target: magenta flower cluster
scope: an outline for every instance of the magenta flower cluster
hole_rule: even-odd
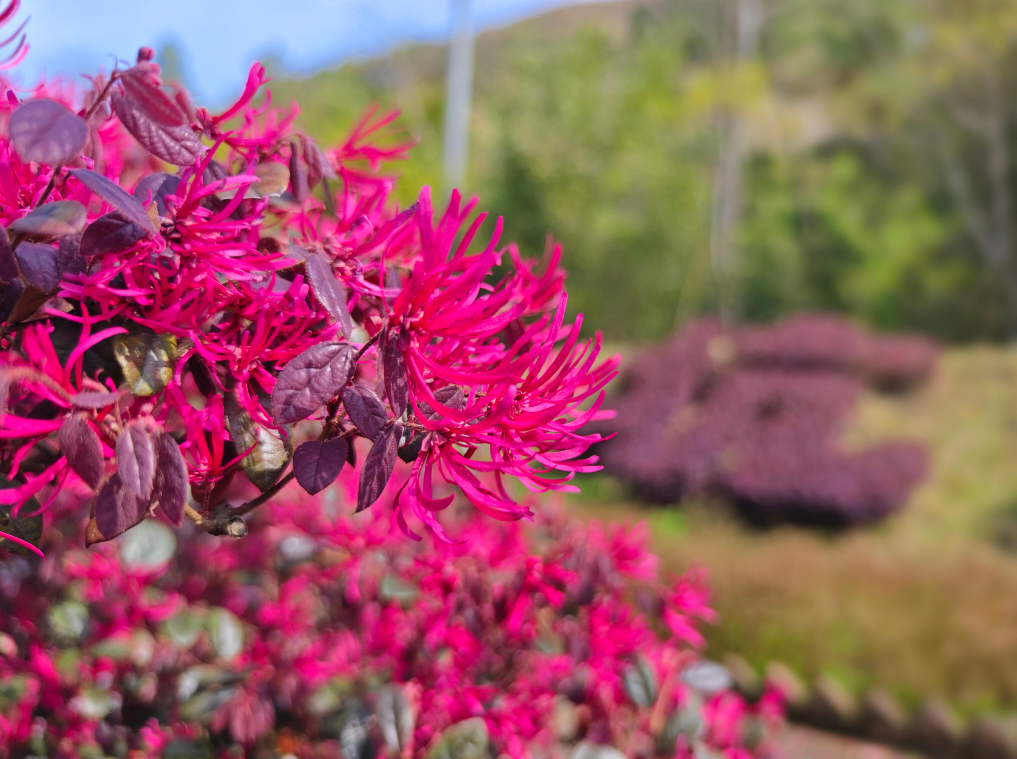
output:
[[[292,489],[253,515],[260,525],[244,540],[224,543],[192,526],[179,533],[180,545],[172,550],[173,531],[153,519],[115,542],[82,551],[73,499],[58,499],[53,512],[67,516],[43,538],[49,560],[15,557],[0,572],[0,757],[26,752],[64,759],[93,756],[249,756],[291,753],[299,757],[387,756],[488,756],[524,757],[569,755],[576,743],[614,746],[630,757],[716,756],[737,759],[766,756],[781,704],[772,694],[750,708],[698,658],[700,621],[713,619],[701,577],[696,574],[662,583],[643,529],[577,525],[549,506],[535,520],[503,525],[484,518],[462,501],[442,516],[466,541],[433,547],[405,540],[391,511],[376,509],[355,518],[339,514],[346,500],[357,498],[357,474],[349,470],[340,475],[339,496],[312,498]]]
[[[86,93],[45,84],[21,97],[8,82],[0,107],[0,283],[0,460],[6,480],[0,492],[0,549],[37,552],[38,517],[68,488],[92,502],[88,544],[113,538],[158,510],[178,526],[186,516],[213,534],[245,535],[243,516],[294,479],[311,494],[323,490],[362,455],[357,510],[370,507],[387,487],[399,491],[395,506],[403,532],[415,537],[422,526],[445,538],[435,514],[450,503],[452,485],[487,515],[507,521],[530,515],[516,500],[514,480],[534,492],[569,488],[574,474],[598,468],[586,449],[600,438],[580,431],[599,411],[603,387],[615,373],[615,361],[597,362],[600,340],[580,338],[581,317],[569,323],[558,247],[541,262],[528,261],[499,240],[500,222],[488,241],[475,240],[485,218],[455,193],[436,221],[427,187],[409,209],[392,202],[393,179],[378,173],[381,162],[401,157],[408,146],[390,133],[393,116],[368,114],[341,146],[325,150],[293,126],[297,111],[272,108],[263,67],[252,67],[242,97],[222,114],[195,107],[180,85],[164,85],[150,49],[143,48],[134,65],[95,76]],[[413,463],[408,476],[392,479],[399,459]]]

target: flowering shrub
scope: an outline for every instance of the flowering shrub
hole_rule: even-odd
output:
[[[575,473],[595,467],[583,451],[598,438],[577,432],[597,412],[600,390],[615,372],[611,360],[595,367],[600,339],[579,341],[581,318],[566,326],[564,280],[557,248],[542,268],[498,247],[499,230],[475,253],[470,250],[484,217],[456,194],[435,223],[427,187],[413,206],[401,211],[388,199],[394,182],[376,173],[381,161],[400,157],[407,148],[382,134],[393,118],[368,115],[342,146],[326,152],[292,126],[296,113],[254,103],[266,77],[260,64],[252,67],[243,96],[222,114],[195,107],[181,87],[165,88],[147,47],[134,66],[94,77],[84,96],[45,84],[21,101],[10,88],[0,108],[0,222],[0,314],[1,458],[6,471],[4,549],[32,550],[38,525],[16,522],[45,511],[63,488],[95,492],[87,543],[111,540],[158,509],[175,525],[186,515],[213,534],[245,534],[242,516],[294,479],[311,494],[323,490],[355,456],[354,439],[372,441],[361,471],[357,510],[371,506],[390,483],[397,458],[415,462],[395,504],[405,533],[413,534],[405,514],[441,534],[434,513],[449,503],[435,494],[436,482],[454,484],[479,510],[504,521],[528,515],[505,486],[509,475],[536,492],[564,488]],[[225,496],[238,472],[262,493],[232,510]],[[294,424],[308,419],[318,424],[311,438],[294,450]],[[491,271],[505,260],[509,271],[495,282]]]
[[[696,575],[662,583],[642,530],[578,525],[547,509],[533,523],[496,524],[457,502],[442,517],[464,542],[430,547],[404,539],[391,512],[376,510],[350,519],[334,489],[315,499],[291,489],[251,517],[261,523],[245,540],[222,543],[194,526],[181,530],[175,551],[173,530],[150,519],[115,541],[85,551],[78,547],[84,524],[69,497],[51,507],[58,526],[41,539],[49,559],[16,557],[0,567],[0,757],[27,752],[50,757],[126,756],[248,756],[293,753],[300,757],[459,756],[506,756],[564,755],[575,740],[615,746],[629,756],[721,756],[736,759],[767,755],[766,735],[780,708],[772,694],[751,708],[729,690],[723,671],[698,659],[699,621],[712,619],[703,585]],[[358,475],[349,468],[338,477],[344,498],[356,499]]]
[[[607,469],[633,485],[647,500],[669,502],[710,491],[726,495],[746,518],[761,524],[793,522],[839,527],[876,521],[899,509],[925,473],[925,450],[918,444],[900,441],[887,442],[859,452],[845,452],[837,446],[836,435],[865,385],[899,392],[929,378],[936,359],[936,347],[923,337],[875,337],[836,317],[805,315],[770,326],[726,330],[708,319],[688,325],[671,343],[652,348],[633,362],[612,405],[619,416],[610,424],[619,434],[599,447]]]

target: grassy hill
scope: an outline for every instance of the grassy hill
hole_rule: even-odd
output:
[[[829,674],[856,691],[872,686],[888,688],[910,705],[927,696],[943,697],[967,715],[1017,707],[1017,457],[1017,350],[975,347],[947,352],[931,385],[911,396],[893,398],[871,395],[863,399],[844,438],[847,446],[895,436],[925,441],[931,454],[931,474],[902,513],[880,526],[838,536],[790,527],[763,533],[745,529],[726,513],[722,504],[698,504],[652,511],[628,500],[619,486],[606,478],[591,478],[586,494],[575,505],[580,515],[616,520],[650,520],[655,550],[667,566],[677,571],[700,565],[708,570],[721,621],[709,634],[711,656],[730,650],[744,654],[759,668],[776,658],[808,677]]]

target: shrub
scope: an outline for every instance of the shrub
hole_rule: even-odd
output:
[[[836,317],[805,315],[771,326],[726,330],[713,321],[694,322],[667,344],[652,348],[632,363],[612,404],[616,414],[617,437],[599,445],[606,468],[629,483],[646,500],[665,503],[707,492],[725,493],[747,519],[763,525],[788,521],[838,527],[875,521],[900,508],[925,471],[925,449],[913,443],[894,442],[857,453],[842,452],[834,441],[843,421],[866,383],[880,390],[903,391],[929,378],[937,355],[933,343],[921,337],[875,337]]]
[[[537,492],[565,488],[576,473],[597,468],[584,451],[599,438],[577,432],[597,412],[603,387],[614,374],[614,361],[598,364],[599,338],[579,340],[582,317],[565,325],[566,297],[558,247],[541,266],[499,246],[500,221],[491,239],[473,246],[484,217],[456,193],[435,223],[428,188],[404,211],[389,200],[394,180],[377,173],[381,162],[402,157],[407,147],[385,131],[395,116],[367,115],[342,146],[325,151],[293,126],[296,115],[255,99],[267,79],[256,63],[239,100],[220,115],[195,107],[184,89],[164,87],[150,48],[141,49],[135,66],[96,76],[84,94],[44,84],[22,102],[10,88],[0,108],[3,175],[0,184],[0,391],[0,456],[9,486],[0,492],[12,518],[44,512],[64,488],[94,493],[87,544],[112,539],[158,508],[176,525],[186,516],[213,534],[244,535],[243,516],[294,478],[311,494],[326,488],[355,456],[354,439],[373,443],[362,465],[357,510],[369,508],[390,483],[397,458],[415,462],[395,501],[403,531],[414,537],[411,520],[441,533],[434,513],[447,503],[433,494],[436,482],[455,484],[483,512],[502,520],[529,515],[507,492],[505,477],[519,478]],[[251,485],[247,502],[233,509],[227,499],[236,474]],[[6,531],[3,546],[36,551],[28,535]],[[307,420],[314,431],[294,451],[294,425]],[[494,282],[491,273],[504,262],[506,273]]]
[[[504,756],[561,755],[574,740],[615,745],[629,756],[688,756],[708,748],[732,759],[766,753],[765,732],[779,711],[772,695],[750,709],[728,689],[723,673],[697,661],[698,623],[712,620],[701,576],[661,581],[643,529],[574,525],[553,509],[542,510],[535,523],[496,524],[458,503],[447,510],[446,525],[462,542],[429,546],[405,540],[390,513],[377,510],[352,518],[343,515],[345,499],[307,496],[291,489],[253,516],[258,525],[245,540],[223,543],[192,526],[175,533],[158,520],[148,520],[116,541],[84,551],[78,547],[84,525],[71,499],[53,506],[56,523],[42,539],[49,559],[15,558],[0,570],[0,757],[28,752],[49,757],[131,756],[272,756],[270,748],[304,757],[438,756],[469,732]],[[347,498],[356,498],[357,474],[347,469],[338,479]]]

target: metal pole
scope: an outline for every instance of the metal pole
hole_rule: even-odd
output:
[[[450,0],[450,15],[452,23],[452,37],[449,51],[446,90],[446,105],[443,146],[446,196],[454,188],[460,188],[465,178],[467,168],[474,48],[471,14],[471,0]]]

